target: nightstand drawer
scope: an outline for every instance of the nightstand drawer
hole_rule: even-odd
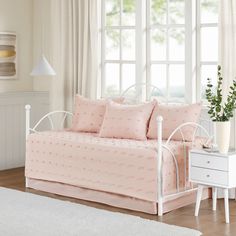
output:
[[[217,170],[228,171],[228,158],[213,156],[209,156],[195,153],[191,153],[191,165],[193,166],[206,168],[213,169]]]
[[[203,182],[207,184],[214,184],[227,186],[228,184],[228,172],[215,170],[202,168],[196,167],[191,167],[190,174],[190,180],[192,180],[194,182]]]

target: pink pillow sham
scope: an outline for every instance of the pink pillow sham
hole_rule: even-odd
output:
[[[76,95],[75,102],[74,113],[72,123],[72,131],[84,132],[88,132],[95,133],[99,132],[102,124],[106,108],[106,104],[108,103],[108,100],[101,99],[99,100],[93,100],[82,97],[84,96]],[[113,100],[119,103],[123,102],[124,98],[115,98]]]
[[[180,125],[186,122],[198,122],[199,116],[200,118],[201,108],[202,108],[201,103],[199,103],[188,105],[170,105],[158,104],[157,102],[154,109],[150,120],[148,132],[147,137],[151,139],[157,139],[157,116],[162,116],[163,118],[163,129],[162,136],[163,134],[163,139],[168,139],[171,133]],[[195,127],[193,126],[187,126],[182,128],[182,131],[185,141],[190,141],[192,140],[192,136],[195,129]],[[172,139],[175,140],[182,141],[182,137],[180,132],[177,132],[173,137]]]
[[[110,101],[107,105],[103,123],[100,132],[99,137],[114,138],[133,139],[138,140],[146,140],[147,127],[151,114],[156,102],[154,101],[149,103],[136,105],[123,105],[115,103]]]

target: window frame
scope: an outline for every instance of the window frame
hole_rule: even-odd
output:
[[[169,69],[170,65],[184,65],[185,67],[185,96],[187,91],[186,86],[186,65],[187,57],[185,57],[189,54],[185,51],[187,50],[188,52],[188,48],[186,48],[186,41],[188,38],[188,34],[187,30],[188,28],[186,18],[186,3],[188,0],[183,1],[185,5],[184,8],[185,16],[184,23],[182,24],[169,24],[168,20],[169,16],[169,0],[166,0],[166,6],[167,10],[166,15],[166,24],[164,25],[151,25],[150,17],[151,15],[151,0],[146,0],[147,6],[146,22],[147,38],[146,48],[147,68],[147,83],[151,83],[151,69],[152,65],[165,65],[166,67],[166,93],[164,97],[164,99],[167,103],[170,99],[170,89],[169,91],[170,85],[170,80]],[[185,56],[184,60],[169,60],[169,30],[171,29],[175,29],[178,28],[184,28],[185,32],[185,37],[184,41],[185,53],[184,51]],[[166,31],[166,60],[151,60],[151,30],[159,29],[163,29],[163,27]],[[185,102],[187,100],[186,95],[184,98]]]
[[[136,83],[141,83],[146,82],[148,85],[151,81],[151,64],[161,64],[166,65],[166,75],[168,79],[169,77],[169,65],[185,65],[185,91],[184,102],[191,103],[202,100],[201,95],[201,67],[204,65],[217,65],[218,61],[201,61],[201,29],[204,27],[218,27],[218,23],[201,23],[200,6],[202,0],[185,0],[185,22],[182,24],[167,24],[166,29],[180,28],[178,27],[185,28],[185,56],[184,61],[174,61],[168,60],[168,50],[167,53],[167,60],[163,61],[156,60],[152,61],[151,58],[151,28],[161,28],[161,26],[150,26],[150,0],[142,1],[144,0],[136,0],[135,26],[106,26],[105,23],[105,0],[99,0],[100,8],[100,38],[100,43],[101,47],[100,54],[100,72],[98,90],[97,90],[100,97],[104,97],[105,93],[105,65],[108,63],[115,63],[120,65],[119,84],[120,88],[120,92],[122,92],[122,64],[135,64],[135,79]],[[131,29],[135,30],[135,60],[122,60],[122,47],[120,47],[120,55],[119,60],[105,60],[105,30],[108,29],[119,29],[120,31],[127,29]],[[120,46],[122,44],[121,33],[120,35]],[[164,99],[168,102],[168,96]],[[166,43],[169,44],[168,36]],[[122,16],[122,10],[119,15]],[[166,80],[169,84],[169,79]],[[167,95],[170,93],[167,90]]]
[[[197,14],[196,18],[196,22],[197,34],[196,33],[197,39],[196,38],[197,46],[197,73],[197,83],[196,85],[197,101],[201,101],[203,100],[201,96],[202,78],[202,66],[207,65],[215,65],[217,68],[218,63],[218,59],[215,61],[202,61],[201,58],[201,31],[204,27],[205,28],[213,27],[218,29],[218,23],[201,23],[201,0],[197,0],[197,5],[196,14]]]
[[[125,30],[134,30],[135,34],[135,42],[137,37],[136,35],[137,21],[136,23],[137,16],[136,18],[137,13],[135,13],[135,25],[133,26],[125,26],[121,24],[122,20],[122,10],[123,6],[122,5],[122,1],[120,1],[120,12],[119,17],[120,25],[118,26],[108,26],[107,27],[105,17],[106,19],[105,0],[101,0],[101,24],[100,28],[101,36],[101,96],[103,97],[105,96],[106,80],[106,64],[118,64],[119,66],[119,93],[123,92],[122,91],[122,70],[123,64],[129,64],[136,65],[137,63],[137,47],[136,45],[135,52],[135,56],[134,60],[123,60],[122,57],[122,31]],[[119,59],[115,60],[110,59],[106,59],[106,47],[105,49],[106,42],[105,37],[106,33],[106,30],[119,30]],[[136,72],[136,68],[135,71],[135,78],[137,77]]]

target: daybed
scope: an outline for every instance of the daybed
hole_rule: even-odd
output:
[[[162,140],[162,118],[158,116],[158,140],[154,139],[149,139],[142,141],[127,139],[103,138],[99,137],[96,133],[73,132],[65,129],[40,132],[36,132],[36,128],[44,119],[49,118],[52,124],[51,115],[62,112],[53,112],[48,114],[39,121],[34,128],[30,129],[30,106],[26,105],[26,135],[27,139],[25,172],[26,180],[26,187],[62,195],[86,200],[99,202],[118,207],[154,214],[158,213],[159,215],[172,210],[194,202],[195,198],[196,188],[188,182],[188,150],[194,145],[200,148],[203,142],[203,138],[195,138],[197,132],[194,132],[192,142],[174,141],[171,140],[175,134],[188,125],[193,125],[200,128],[208,135],[206,130],[198,124],[189,122],[178,127],[173,132],[167,140]],[[63,121],[65,121],[67,115],[72,115],[68,112],[64,112]],[[204,198],[208,197],[208,193],[206,190]],[[31,130],[35,132],[30,134]]]

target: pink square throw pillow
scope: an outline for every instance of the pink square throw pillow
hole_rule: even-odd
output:
[[[128,105],[118,104],[111,101],[107,104],[105,114],[102,126],[100,132],[99,137],[114,138],[133,139],[137,140],[146,140],[147,127],[151,114],[156,102],[154,101],[149,103],[136,105]]]
[[[82,97],[84,96],[76,95],[75,102],[74,113],[72,122],[72,126],[71,130],[73,131],[84,132],[88,132],[95,133],[99,132],[102,124],[106,108],[106,104],[108,103],[108,100],[101,99],[97,100],[93,100]],[[119,103],[123,103],[124,98],[115,98],[114,101]]]
[[[198,120],[200,116],[202,106],[201,103],[192,104],[188,105],[170,105],[158,104],[157,102],[154,109],[150,120],[148,132],[147,137],[151,139],[157,139],[157,116],[162,116],[163,118],[163,132],[162,130],[163,139],[168,139],[172,132],[180,125],[187,122],[198,122]],[[191,141],[195,128],[194,126],[187,126],[182,128],[182,131],[185,141]],[[180,131],[178,131],[172,138],[173,140],[182,141],[182,137]]]

